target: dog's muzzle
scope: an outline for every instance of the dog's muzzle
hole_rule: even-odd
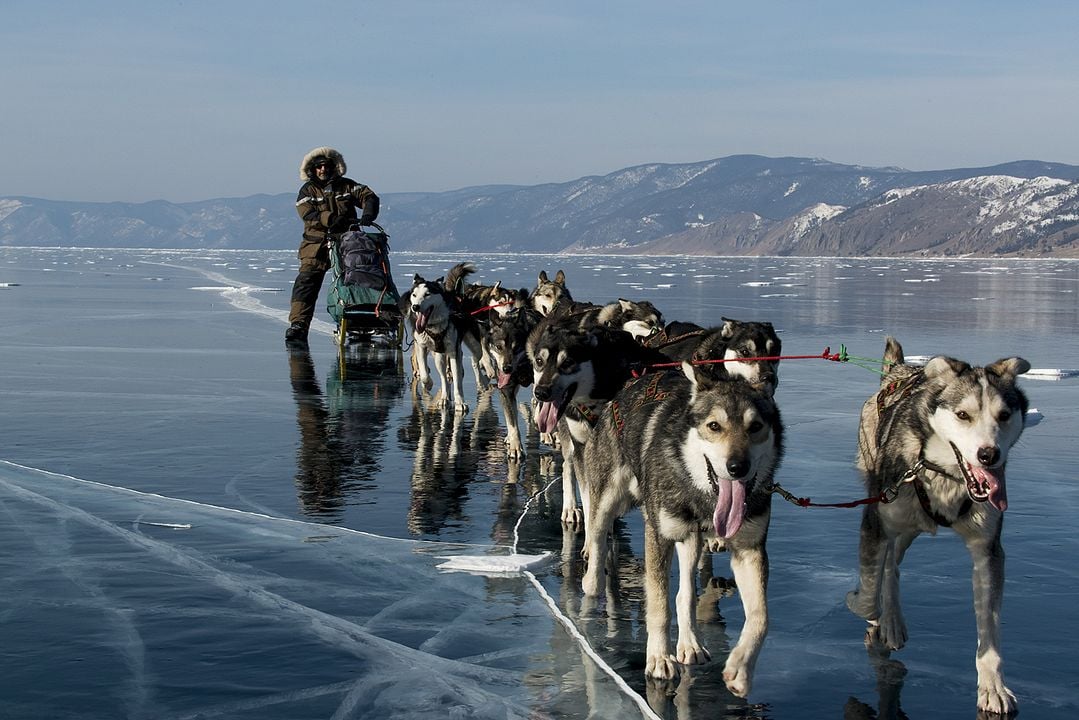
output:
[[[988,466],[1000,462],[1001,453],[999,448],[994,446],[980,448],[977,452],[978,466],[968,463],[954,443],[950,444],[963,477],[969,497],[974,501],[982,503],[987,502],[999,511],[1004,512],[1007,508],[1007,497],[1005,479],[1005,465],[1002,463],[995,467]]]

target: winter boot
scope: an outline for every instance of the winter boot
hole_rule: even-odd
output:
[[[308,349],[308,328],[300,323],[294,323],[286,330],[285,337],[285,343],[287,348],[294,349]]]

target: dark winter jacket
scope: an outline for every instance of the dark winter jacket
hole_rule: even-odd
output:
[[[369,187],[344,176],[347,167],[340,153],[331,147],[320,147],[309,152],[301,163],[300,176],[305,181],[298,194],[296,204],[297,211],[304,223],[303,237],[300,253],[303,258],[305,246],[322,246],[328,234],[341,234],[354,223],[369,224],[376,219],[379,211],[379,198]],[[313,161],[321,157],[329,158],[337,165],[337,172],[328,185],[322,186],[315,177]]]

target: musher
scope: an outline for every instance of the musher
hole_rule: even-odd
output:
[[[356,224],[369,225],[376,220],[379,210],[379,198],[370,188],[345,176],[347,166],[341,153],[331,147],[324,146],[313,149],[305,155],[300,167],[300,177],[304,182],[299,191],[296,203],[297,212],[304,222],[303,236],[298,253],[300,264],[292,292],[288,328],[285,335],[286,347],[305,350],[308,346],[308,333],[324,278],[331,266],[328,244],[331,235],[340,235]]]

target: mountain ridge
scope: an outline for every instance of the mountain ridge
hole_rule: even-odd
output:
[[[840,164],[817,158],[735,155],[692,163],[648,163],[559,183],[475,186],[442,192],[386,193],[380,218],[396,250],[472,252],[605,253],[724,255],[1023,256],[1079,257],[1079,166],[1031,160],[1014,161],[988,167],[919,171]],[[298,245],[300,223],[295,213],[293,192],[176,203],[159,200],[143,203],[87,203],[12,196],[0,198],[0,246],[32,246],[292,249]]]

